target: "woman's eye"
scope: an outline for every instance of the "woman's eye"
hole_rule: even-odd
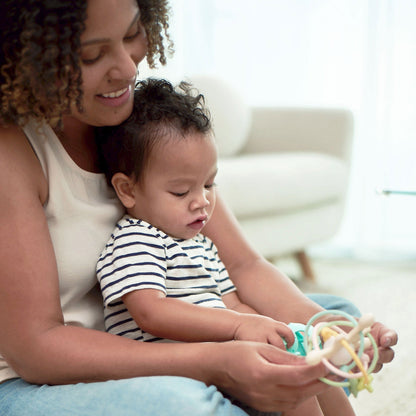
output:
[[[93,64],[99,60],[103,55],[103,54],[101,51],[100,53],[92,57],[82,57],[81,55],[81,60],[84,65],[89,65]]]
[[[136,28],[125,36],[124,39],[124,40],[129,41],[133,40],[140,35],[142,31],[142,27],[141,24],[138,24]]]

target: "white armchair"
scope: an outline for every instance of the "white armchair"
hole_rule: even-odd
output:
[[[332,237],[338,230],[343,215],[348,184],[353,126],[353,118],[350,111],[342,109],[302,108],[249,108],[237,91],[225,82],[216,78],[204,75],[191,77],[191,81],[205,97],[212,116],[214,129],[219,151],[218,190],[234,213],[247,237],[258,251],[271,261],[283,255],[292,254],[297,256],[305,278],[314,279],[314,275],[305,250],[313,244]]]

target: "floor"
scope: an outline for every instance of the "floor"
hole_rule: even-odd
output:
[[[386,366],[381,372],[376,374],[373,382],[374,392],[370,393],[366,391],[360,392],[357,398],[352,398],[352,404],[358,416],[416,416],[416,358],[413,350],[416,344],[416,261],[374,261],[368,262],[340,259],[315,259],[311,260],[317,277],[317,284],[309,284],[298,279],[299,273],[294,262],[289,259],[283,259],[276,264],[279,268],[293,278],[305,292],[318,292],[331,293],[343,296],[351,300],[364,312],[372,312],[378,320],[395,329],[399,335],[399,342],[395,350],[396,356],[393,362]]]

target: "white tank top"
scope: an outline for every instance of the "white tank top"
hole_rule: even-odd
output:
[[[58,268],[61,304],[66,324],[104,330],[102,297],[98,289],[95,268],[98,257],[105,245],[116,223],[123,214],[123,209],[112,189],[107,186],[104,175],[85,171],[72,160],[51,128],[46,125],[39,126],[32,122],[25,126],[24,130],[41,164],[49,186],[49,196],[44,208],[54,248]],[[0,382],[17,376],[0,355]]]

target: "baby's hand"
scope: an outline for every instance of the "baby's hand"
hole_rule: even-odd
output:
[[[245,314],[241,313],[239,318],[237,326],[234,333],[234,339],[237,340],[253,341],[271,344],[282,349],[286,349],[285,343],[290,347],[294,341],[294,335],[291,329],[284,323],[265,316],[252,314]]]

